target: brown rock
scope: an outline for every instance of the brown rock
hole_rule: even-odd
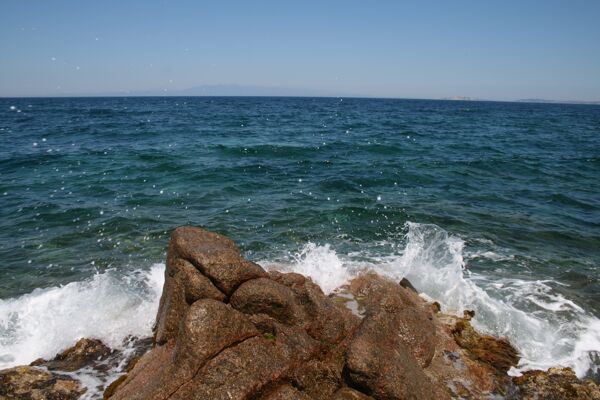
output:
[[[159,399],[166,398],[176,392],[194,377],[207,361],[229,347],[233,346],[259,334],[253,324],[242,314],[223,303],[210,299],[203,299],[194,303],[190,308],[181,324],[176,344],[174,348],[167,346],[155,357],[148,356],[148,360],[140,359],[146,363],[139,367],[147,372],[134,374],[124,382],[124,389],[115,391],[114,399]],[[134,371],[138,370],[137,364]],[[158,357],[158,361],[153,360]]]
[[[402,288],[408,289],[412,291],[417,294],[418,294],[418,292],[417,290],[408,279],[404,278],[402,278],[399,283]]]
[[[350,286],[355,296],[365,298],[366,315],[353,338],[346,355],[346,378],[350,386],[376,398],[389,399],[429,399],[444,395],[434,388],[432,383],[421,368],[429,365],[435,351],[435,329],[431,315],[414,292],[386,279],[373,274],[369,274],[355,279]]]
[[[393,332],[394,340],[403,343],[410,351],[422,368],[427,367],[433,357],[435,350],[435,325],[433,321],[433,316],[431,311],[413,290],[404,288],[392,281],[374,274],[367,274],[352,280],[351,289],[355,296],[364,298],[367,318],[379,315],[378,319],[382,320],[389,332]]]
[[[353,389],[348,387],[345,387],[340,389],[333,395],[332,400],[372,400],[373,398]]]
[[[167,256],[167,262],[165,274],[165,283],[161,298],[155,326],[155,341],[159,344],[163,344],[177,336],[179,324],[191,303],[203,298],[209,298],[223,302],[242,282],[267,275],[261,267],[242,258],[237,247],[231,240],[218,234],[194,227],[179,227],[172,234]]]
[[[299,367],[292,375],[291,379],[294,385],[311,398],[317,400],[327,400],[331,399],[334,393],[344,384],[342,376],[342,372],[344,364],[343,354],[337,354],[335,353],[322,360],[319,359],[311,360]]]
[[[259,334],[258,330],[254,326],[247,318],[224,303],[208,299],[198,301],[191,306],[181,326],[173,360],[178,367],[185,370],[198,366],[202,366],[209,358],[214,356],[226,348]]]
[[[267,276],[266,272],[258,265],[242,258],[236,245],[230,239],[216,233],[210,232],[201,228],[185,226],[177,228],[172,234],[168,252],[168,261],[177,258],[189,261],[204,275],[211,280],[217,288],[228,296],[240,285],[248,280]]]
[[[520,399],[527,400],[600,400],[600,391],[597,385],[591,380],[579,380],[570,368],[550,368],[547,372],[538,370],[525,372],[522,376],[513,378],[513,382],[518,388],[518,392],[515,397]]]
[[[210,360],[206,364],[196,375],[194,379],[181,386],[169,399],[175,400],[212,399],[216,400],[247,399],[259,392],[267,385],[284,377],[295,363],[302,360],[288,357],[292,352],[281,349],[286,346],[277,341],[268,340],[262,337],[253,337],[235,346],[225,349],[218,355]]]
[[[95,339],[82,338],[73,346],[56,355],[54,359],[48,361],[41,359],[35,361],[30,365],[39,366],[43,366],[51,370],[71,371],[75,371],[87,366],[90,366],[110,355],[112,351],[99,340]]]
[[[263,400],[311,400],[311,397],[308,396],[289,385],[280,385],[264,394],[260,399]]]
[[[22,366],[0,371],[0,399],[13,400],[74,400],[79,398],[85,391],[77,381],[67,376],[59,375],[31,366]]]
[[[329,298],[325,296],[319,286],[315,284],[309,279],[294,273],[271,273],[271,278],[280,283],[288,287],[294,292],[298,303],[302,308],[306,317],[305,325],[309,334],[316,339],[324,342],[330,345],[336,344],[352,333],[360,323],[360,319],[345,307],[339,307]]]
[[[349,385],[375,398],[388,399],[404,399],[408,398],[421,399],[430,399],[434,397],[431,383],[419,366],[416,360],[403,342],[397,339],[393,322],[388,319],[384,312],[379,314],[367,315],[353,338],[346,356],[346,378]]]
[[[461,319],[457,321],[452,333],[457,343],[466,350],[468,355],[473,359],[478,360],[487,364],[497,371],[498,375],[505,376],[510,368],[517,365],[519,357],[517,352],[507,340],[477,333],[467,319]]]
[[[166,399],[173,389],[170,384],[164,387],[162,378],[173,372],[173,365],[174,343],[167,343],[166,345],[158,346],[151,351],[142,356],[131,371],[124,378],[120,377],[114,382],[110,384],[104,394],[104,398],[113,400],[124,399]],[[179,382],[173,382],[175,388]]]
[[[243,259],[234,244],[228,238],[197,228],[183,227],[175,230],[169,246],[165,286],[157,318],[155,348],[140,358],[131,371],[108,389],[104,395],[112,400],[263,399],[324,399],[446,399],[451,396],[478,399],[506,393],[506,370],[517,354],[500,354],[514,349],[504,346],[504,341],[476,334],[466,319],[447,316],[421,299],[407,280],[399,284],[373,274],[364,275],[352,281],[341,299],[325,296],[321,289],[308,278],[294,273],[265,272],[257,265]],[[356,303],[357,317],[345,305],[350,302]]]
[[[267,278],[260,278],[245,282],[234,292],[230,299],[230,303],[234,308],[247,314],[266,314],[283,323],[292,324],[301,324],[306,317],[303,311],[297,303],[294,293],[290,288]]]

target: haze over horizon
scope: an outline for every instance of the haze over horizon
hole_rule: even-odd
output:
[[[459,96],[489,100],[546,99],[564,101],[600,101],[600,1],[572,1],[510,1],[497,4],[469,1],[414,4],[346,2],[285,4],[272,1],[208,4],[166,1],[116,3],[112,5],[64,1],[54,2],[5,3],[0,6],[0,97],[83,95],[175,94],[221,87],[232,95],[270,93],[281,95],[306,95],[423,98],[441,98]]]

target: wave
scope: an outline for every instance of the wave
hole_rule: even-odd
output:
[[[164,280],[164,264],[155,264],[147,271],[138,270],[123,277],[114,270],[97,274],[87,280],[69,283],[63,286],[37,290],[14,299],[0,300],[0,369],[29,363],[40,357],[45,358],[52,358],[60,351],[75,344],[77,340],[83,337],[100,339],[112,348],[122,349],[128,336],[150,336]]]
[[[440,302],[444,312],[460,315],[466,310],[475,310],[474,326],[480,331],[509,339],[522,356],[518,365],[509,372],[513,375],[518,375],[527,370],[564,366],[573,368],[579,377],[598,375],[600,364],[600,321],[575,303],[555,291],[550,284],[560,285],[552,281],[509,279],[490,279],[482,275],[473,273],[466,268],[464,257],[464,241],[435,225],[429,224],[408,223],[405,244],[396,254],[380,255],[362,253],[357,256],[340,255],[329,245],[320,246],[313,243],[308,244],[287,262],[264,262],[268,269],[281,269],[307,274],[328,294],[361,272],[371,270],[396,280],[406,278],[427,297]],[[488,252],[475,256],[483,256],[492,261],[500,261],[505,258]]]
[[[386,249],[383,255],[371,250],[372,244],[364,244],[364,252],[346,254],[338,253],[331,244],[308,243],[299,251],[280,261],[262,261],[264,268],[298,272],[310,276],[328,294],[363,271],[372,270],[396,280],[406,277],[427,297],[439,301],[445,312],[461,315],[467,309],[475,311],[474,325],[481,331],[510,339],[522,357],[517,367],[510,370],[515,376],[528,369],[545,369],[558,365],[572,367],[579,377],[592,376],[598,373],[600,348],[600,320],[554,289],[559,283],[548,280],[525,280],[510,278],[493,279],[470,271],[466,267],[464,241],[435,225],[408,223],[405,236],[396,243],[376,244],[375,248]],[[115,270],[95,275],[87,280],[47,289],[39,289],[19,297],[0,301],[0,369],[31,362],[39,357],[50,358],[82,337],[98,338],[113,348],[121,348],[128,336],[150,336],[164,280],[164,264],[155,264],[148,270],[139,270],[124,276]],[[502,259],[491,253],[477,253],[472,257],[485,257],[492,263]]]

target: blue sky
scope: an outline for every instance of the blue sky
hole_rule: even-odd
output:
[[[4,1],[0,3],[0,96],[52,95],[176,91],[200,85],[233,84],[284,88],[288,91],[314,90],[326,94],[389,97],[434,98],[458,96],[505,100],[524,98],[539,98],[565,100],[600,100],[600,1],[424,1],[420,2],[384,1],[225,1]]]

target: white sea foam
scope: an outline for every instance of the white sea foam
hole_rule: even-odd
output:
[[[74,344],[80,337],[99,338],[112,348],[120,348],[128,335],[149,336],[155,317],[164,279],[164,264],[154,264],[149,271],[136,271],[124,277],[113,271],[97,274],[88,280],[73,282],[63,286],[37,290],[17,298],[0,300],[0,369],[28,363],[40,357],[50,358],[60,351]]]
[[[338,256],[336,252],[331,249],[330,245],[319,246],[313,243],[308,243],[299,253],[292,255],[293,263],[286,268],[306,276],[310,276],[314,282],[318,284],[325,293],[329,294],[335,289],[347,282],[352,277],[351,273]],[[269,269],[286,269],[282,264],[271,264],[265,261],[264,265]]]
[[[529,369],[544,369],[559,365],[572,367],[580,377],[598,370],[600,348],[600,321],[554,289],[559,284],[551,281],[508,279],[491,279],[470,272],[465,266],[463,241],[434,225],[408,223],[405,238],[396,244],[374,247],[398,249],[395,254],[382,255],[368,250],[347,255],[337,253],[332,246],[310,243],[283,263],[263,262],[264,267],[301,273],[310,276],[328,294],[362,271],[372,270],[397,280],[406,277],[426,296],[440,302],[446,311],[460,315],[465,308],[476,311],[474,325],[481,331],[508,338],[521,353],[520,365],[510,372],[516,374]],[[156,264],[148,271],[139,271],[124,277],[110,271],[87,280],[49,289],[39,289],[17,298],[0,301],[0,369],[30,362],[39,357],[51,357],[61,350],[72,345],[81,337],[99,338],[112,347],[119,348],[128,335],[149,336],[153,324],[163,283],[164,265]],[[495,257],[486,257],[493,263]]]
[[[361,254],[360,261],[351,256],[338,255],[329,245],[321,246],[310,243],[288,263],[278,267],[272,263],[271,268],[280,268],[308,275],[328,293],[364,270],[372,270],[397,280],[406,277],[427,297],[439,301],[446,312],[460,315],[467,309],[476,311],[474,325],[481,331],[501,337],[507,337],[522,355],[519,365],[510,372],[516,375],[528,369],[545,369],[558,365],[572,367],[580,377],[598,370],[600,349],[600,320],[590,315],[574,302],[555,292],[550,285],[551,281],[529,281],[514,279],[490,280],[483,276],[471,273],[465,266],[463,255],[464,242],[435,225],[408,223],[404,247],[396,254],[381,256]],[[486,254],[486,258],[495,261],[507,259]]]

